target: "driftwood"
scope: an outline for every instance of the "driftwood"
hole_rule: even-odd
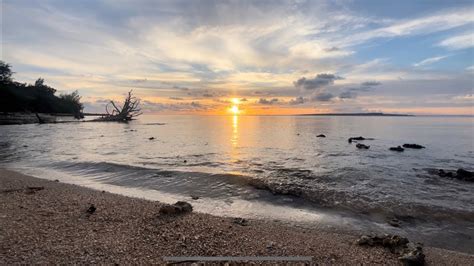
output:
[[[141,110],[139,106],[140,100],[133,96],[132,95],[132,91],[129,91],[127,96],[122,107],[120,108],[113,102],[115,101],[110,101],[106,106],[106,115],[100,118],[93,120],[94,121],[108,122],[109,121],[122,122],[126,122],[132,120],[136,117],[142,114]]]

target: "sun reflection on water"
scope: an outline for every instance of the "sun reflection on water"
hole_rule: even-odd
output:
[[[232,131],[231,142],[233,148],[237,147],[238,143],[238,116],[236,115],[235,114],[232,118]]]

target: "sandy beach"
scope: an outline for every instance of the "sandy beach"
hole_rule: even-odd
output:
[[[6,170],[0,170],[0,264],[25,263],[114,263],[122,264],[135,263],[164,263],[162,256],[311,256],[314,263],[355,264],[400,264],[396,255],[383,248],[377,247],[363,247],[356,244],[357,236],[345,235],[287,226],[275,221],[260,221],[250,220],[246,227],[233,223],[233,219],[198,213],[170,216],[159,214],[160,203],[113,194],[72,185],[37,178]],[[429,247],[425,247],[426,263],[434,265],[466,265],[474,263],[474,256],[462,253]],[[86,211],[92,203],[98,209],[89,216]]]

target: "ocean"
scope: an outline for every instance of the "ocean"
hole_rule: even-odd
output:
[[[369,232],[382,232],[402,234],[431,245],[473,253],[474,246],[474,183],[435,175],[436,169],[455,170],[462,168],[473,171],[474,157],[474,117],[427,117],[287,116],[184,116],[144,115],[137,120],[127,123],[109,123],[89,122],[0,126],[0,166],[32,175],[148,199],[169,202],[184,200],[191,202],[197,211],[226,216],[236,216],[257,219],[272,219],[303,226],[318,227],[325,230],[344,230],[356,233]],[[401,145],[407,143],[416,143],[427,147],[423,149],[406,149],[402,152],[389,151],[390,147]],[[355,142],[349,143],[347,138],[360,136],[372,139],[358,142],[370,146],[370,149],[358,149]],[[401,224],[396,228],[387,222],[394,219]],[[325,138],[316,136],[324,134]]]

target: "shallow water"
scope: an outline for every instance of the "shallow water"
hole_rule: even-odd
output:
[[[138,120],[127,124],[113,123],[86,123],[0,126],[0,165],[30,173],[95,187],[104,186],[110,189],[118,189],[122,193],[163,200],[157,195],[165,195],[171,200],[197,195],[202,198],[195,202],[199,210],[216,214],[293,220],[297,222],[325,221],[330,225],[345,226],[364,231],[371,230],[392,231],[411,235],[435,245],[466,251],[474,250],[474,184],[430,175],[428,169],[472,169],[474,158],[474,117],[314,117],[292,116],[157,116],[145,115]],[[421,150],[406,149],[403,153],[388,151],[389,147],[415,142],[427,147]],[[346,140],[357,135],[375,139],[362,142],[370,146],[370,150],[360,150]],[[394,216],[402,221],[402,228],[393,228],[385,223]],[[325,134],[327,138],[317,138],[317,134]]]

